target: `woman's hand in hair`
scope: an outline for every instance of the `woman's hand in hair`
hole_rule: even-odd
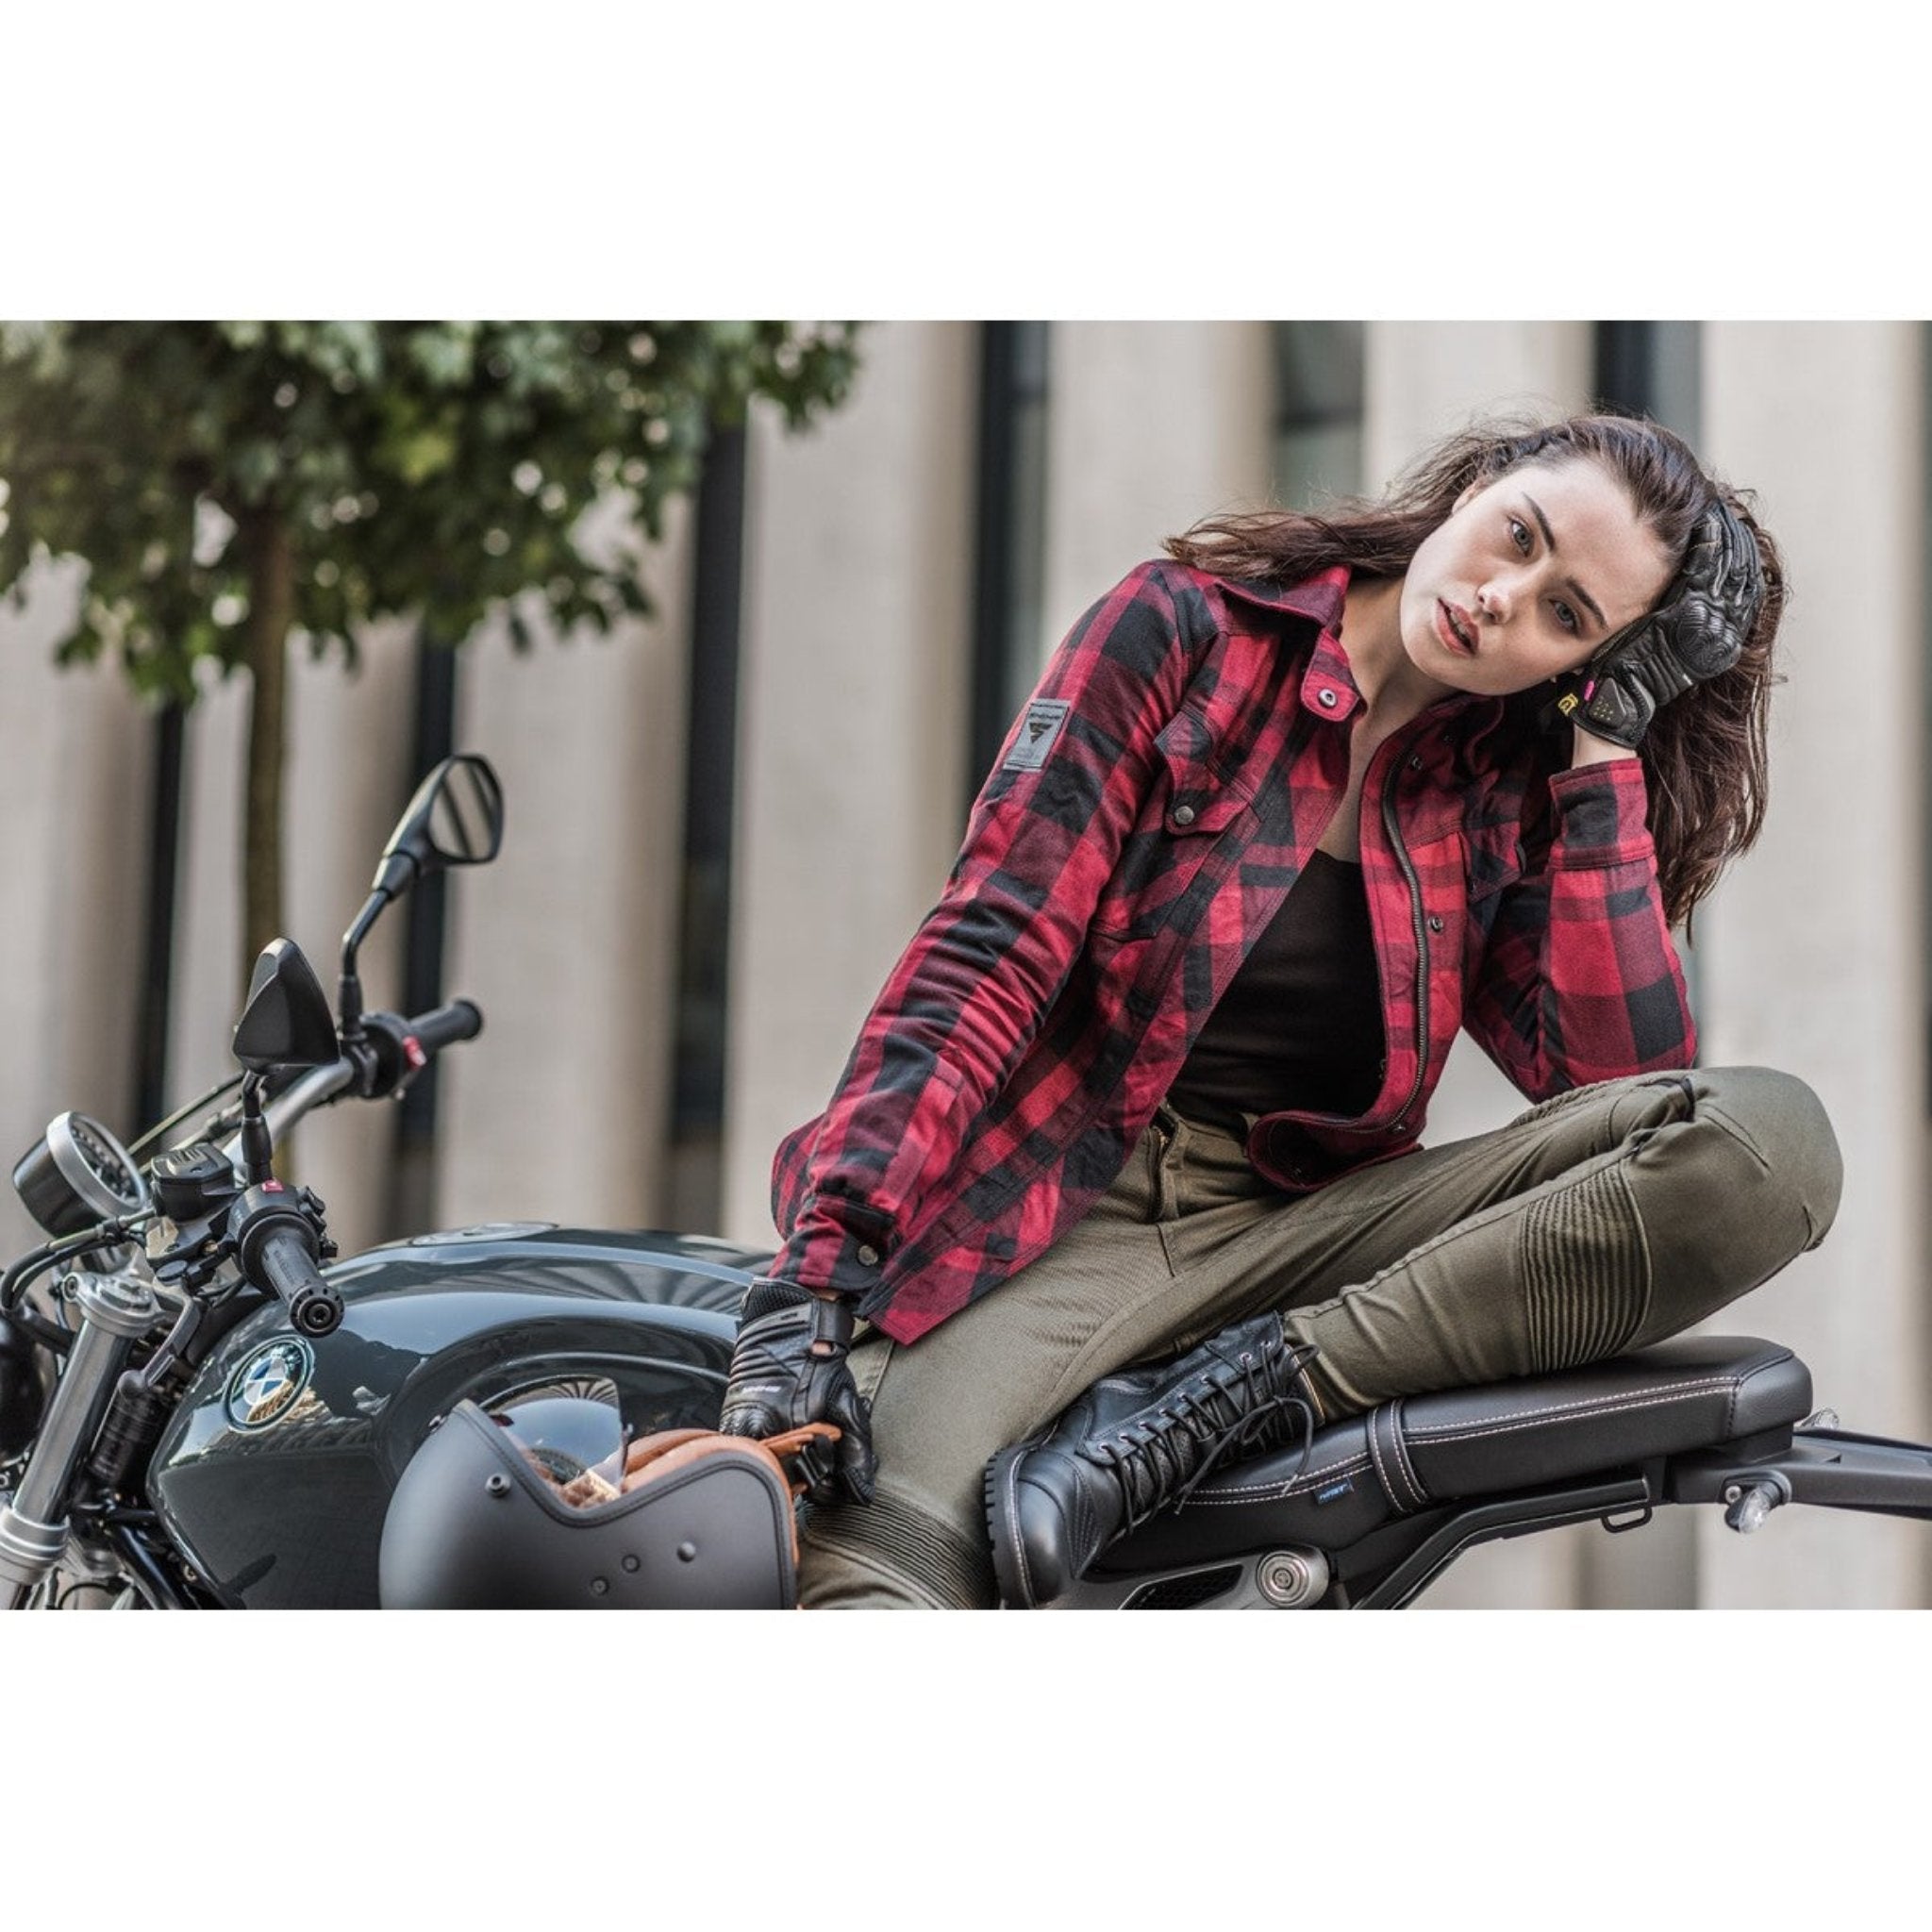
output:
[[[1714,499],[1694,531],[1684,563],[1658,608],[1608,641],[1585,667],[1564,679],[1557,708],[1577,724],[1578,732],[1634,752],[1659,708],[1696,684],[1721,675],[1738,662],[1765,597],[1764,580],[1757,546],[1749,529],[1721,499]]]

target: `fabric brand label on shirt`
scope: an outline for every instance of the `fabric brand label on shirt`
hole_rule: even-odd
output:
[[[1060,734],[1071,706],[1069,701],[1041,699],[1029,704],[1013,748],[1003,762],[1003,770],[1037,770],[1041,767]]]

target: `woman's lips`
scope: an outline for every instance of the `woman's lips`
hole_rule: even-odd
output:
[[[1474,658],[1476,654],[1474,641],[1474,628],[1466,611],[1439,597],[1436,615],[1438,634],[1445,648],[1459,657]]]

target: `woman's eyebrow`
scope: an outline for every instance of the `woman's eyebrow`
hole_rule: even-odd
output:
[[[1602,610],[1577,580],[1573,576],[1566,579],[1567,586],[1594,617],[1601,627],[1607,629],[1607,622]],[[1524,491],[1524,500],[1529,506],[1540,527],[1545,542],[1552,555],[1557,554],[1557,545],[1550,525],[1541,506]]]

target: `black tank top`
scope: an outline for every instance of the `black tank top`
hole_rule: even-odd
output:
[[[1368,1109],[1380,1087],[1385,1041],[1374,943],[1361,867],[1317,851],[1211,1013],[1167,1099],[1181,1114],[1213,1122],[1291,1108],[1357,1117]]]

